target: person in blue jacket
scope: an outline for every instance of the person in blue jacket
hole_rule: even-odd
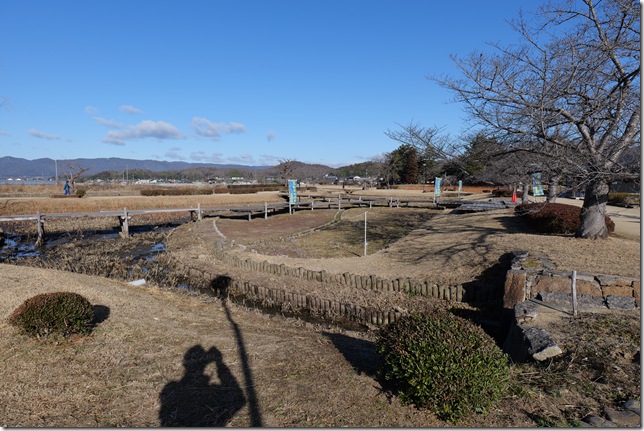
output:
[[[68,181],[66,181],[64,187],[64,195],[70,195],[70,186]]]

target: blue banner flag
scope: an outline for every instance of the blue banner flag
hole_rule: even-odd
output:
[[[288,180],[289,201],[290,204],[294,204],[297,203],[297,189],[296,191],[297,185],[297,180]]]
[[[435,197],[440,197],[441,190],[440,189],[441,184],[442,180],[441,178],[435,178]]]

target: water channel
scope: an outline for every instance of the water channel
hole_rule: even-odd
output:
[[[166,253],[166,237],[181,223],[151,226],[134,226],[130,228],[130,237],[121,239],[117,230],[48,233],[43,247],[36,247],[34,235],[18,234],[5,230],[4,244],[0,249],[0,263],[69,271],[115,279],[128,282],[144,279],[146,285],[175,288],[221,298],[221,293],[210,285],[206,285],[175,269]],[[306,312],[285,310],[278,306],[268,306],[241,296],[227,294],[226,298],[238,304],[257,309],[268,314],[300,319],[310,323],[322,325],[331,325],[354,331],[367,331],[366,326],[350,321],[329,321],[323,317]]]

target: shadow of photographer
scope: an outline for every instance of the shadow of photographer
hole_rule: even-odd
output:
[[[184,376],[178,381],[173,381],[166,384],[160,395],[161,407],[159,413],[160,427],[182,426],[222,427],[226,425],[235,414],[245,405],[246,401],[244,394],[236,379],[224,362],[220,351],[214,346],[207,351],[200,345],[195,345],[189,349],[184,356],[183,364],[185,368]],[[206,367],[211,363],[216,364],[218,383],[211,383],[211,376],[206,374]]]

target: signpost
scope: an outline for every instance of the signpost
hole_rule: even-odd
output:
[[[544,196],[543,187],[542,189],[541,180],[541,173],[534,173],[533,176],[533,186],[532,184],[533,191],[533,195],[535,199],[535,203],[536,201],[536,197],[539,196]]]
[[[440,197],[441,193],[440,186],[441,188],[441,183],[442,179],[440,178],[435,178],[435,186],[434,199],[434,203],[436,203],[436,198],[439,197]]]
[[[288,180],[289,205],[289,213],[292,213],[291,206],[297,203],[297,180]]]

